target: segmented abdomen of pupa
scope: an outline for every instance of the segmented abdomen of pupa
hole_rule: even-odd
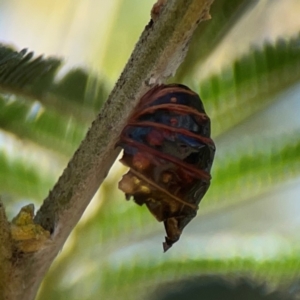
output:
[[[125,194],[128,200],[132,197],[137,204],[141,205],[145,204],[158,221],[164,222],[165,229],[167,235],[163,244],[165,252],[179,239],[183,229],[195,216],[200,202],[210,185],[210,172],[214,157],[215,149],[214,143],[210,137],[210,120],[205,111],[202,102],[197,94],[184,85],[178,84],[170,84],[168,85],[157,85],[144,95],[130,117],[121,134],[119,144],[124,150],[121,162],[130,168],[119,183],[119,187]]]

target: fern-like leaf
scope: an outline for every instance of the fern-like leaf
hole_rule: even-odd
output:
[[[9,90],[16,93],[20,92],[22,90],[29,93],[32,92],[37,93],[49,88],[52,83],[57,72],[61,64],[61,60],[53,57],[47,58],[40,56],[34,59],[34,53],[24,49],[18,52],[6,46],[0,44],[0,86],[2,90]]]
[[[236,60],[231,66],[224,68],[222,72],[211,76],[200,82],[200,94],[205,103],[213,124],[212,130],[214,136],[219,135],[266,106],[277,99],[273,95],[291,86],[300,80],[300,53],[299,49],[300,35],[288,40],[279,39],[274,43],[266,42],[261,49],[257,48],[253,48],[249,53]]]

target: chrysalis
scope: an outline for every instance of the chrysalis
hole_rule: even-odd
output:
[[[132,196],[135,202],[140,205],[145,204],[158,221],[163,222],[167,235],[163,244],[164,251],[168,250],[179,239],[183,229],[195,216],[200,202],[210,185],[210,172],[214,157],[215,149],[214,143],[210,137],[210,119],[206,114],[202,103],[198,95],[182,84],[156,85],[144,95],[130,117],[120,136],[119,146],[123,148],[124,152],[121,162],[130,168],[129,172],[125,174],[119,183],[119,187],[125,194],[128,201]]]

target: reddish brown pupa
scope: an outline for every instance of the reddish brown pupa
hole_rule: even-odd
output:
[[[125,174],[119,184],[119,188],[124,191],[127,199],[133,197],[135,202],[140,205],[145,204],[158,221],[163,221],[167,235],[163,244],[164,251],[166,251],[179,239],[183,229],[195,216],[200,202],[210,185],[210,170],[214,159],[215,147],[214,143],[210,137],[210,119],[206,114],[202,103],[198,95],[187,87],[179,84],[156,85],[144,95],[129,119],[121,134],[118,145],[125,149],[121,162],[130,168],[129,172]]]

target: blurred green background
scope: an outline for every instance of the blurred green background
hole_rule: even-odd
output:
[[[266,282],[272,288],[282,289],[297,297],[299,283],[300,179],[300,2],[296,0],[233,1],[215,0],[211,10],[212,20],[200,24],[186,59],[171,82],[182,83],[199,92],[212,123],[212,134],[217,150],[212,172],[213,179],[210,189],[202,201],[197,217],[186,228],[179,242],[164,255],[161,244],[164,238],[164,229],[145,208],[126,201],[124,196],[117,188],[117,183],[126,169],[117,162],[52,266],[42,285],[38,299],[159,299],[155,291],[165,284],[195,277],[200,285],[203,275],[221,276],[227,280],[234,280],[244,276],[259,284]],[[0,194],[11,219],[25,203],[33,203],[39,207],[82,139],[123,68],[140,34],[150,19],[150,9],[155,1],[119,0],[54,1],[46,0],[0,0],[0,78]],[[174,291],[174,284],[164,289],[166,294]],[[28,52],[17,52],[28,47]]]

